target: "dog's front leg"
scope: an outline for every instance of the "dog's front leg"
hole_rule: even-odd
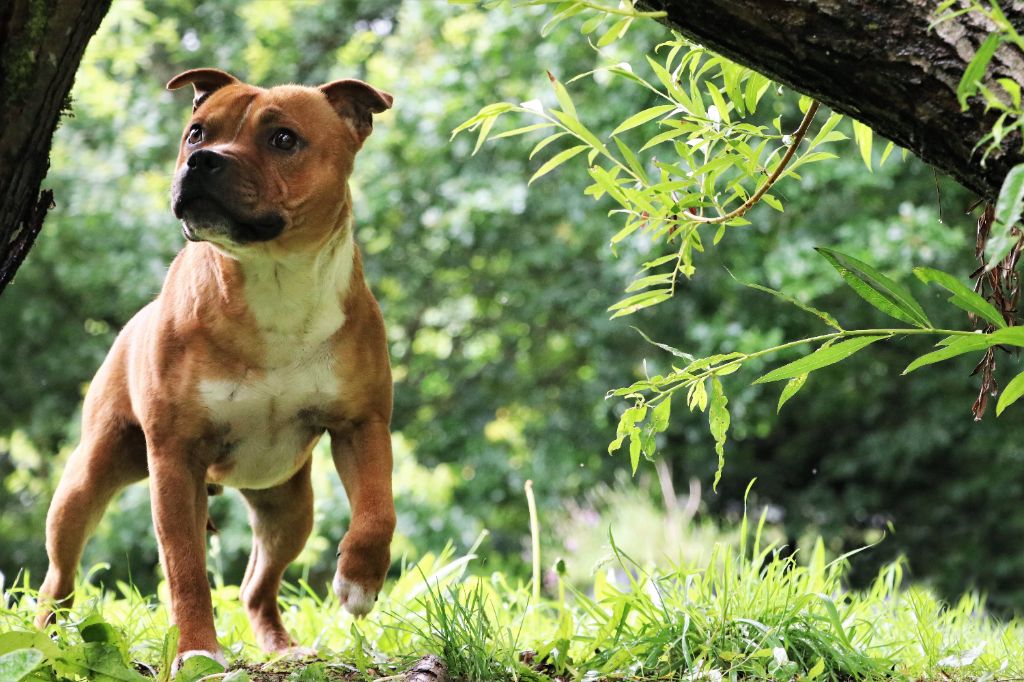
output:
[[[338,598],[348,611],[356,615],[364,615],[371,610],[384,581],[390,562],[390,545],[396,521],[392,490],[392,458],[390,434],[386,420],[378,419],[365,421],[346,431],[331,431],[333,459],[349,498],[351,509],[351,520],[349,529],[339,545],[338,564],[333,586]]]
[[[205,467],[189,458],[187,450],[177,447],[151,447],[149,460],[151,499],[154,523],[165,575],[169,585],[173,621],[179,629],[178,657],[175,662],[176,668],[186,659],[194,655],[205,655],[224,662],[216,639],[209,582],[207,577],[205,532],[207,521],[207,495],[205,483]]]

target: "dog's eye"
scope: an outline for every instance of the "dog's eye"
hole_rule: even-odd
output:
[[[293,131],[284,128],[276,130],[271,139],[272,146],[282,150],[290,150],[295,147],[297,140],[297,136]]]
[[[195,123],[190,129],[186,140],[188,144],[193,145],[203,141],[203,130],[201,126]]]

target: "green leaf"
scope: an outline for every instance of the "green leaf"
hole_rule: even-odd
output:
[[[956,306],[989,322],[998,328],[1006,328],[1006,323],[1002,316],[993,305],[952,275],[933,268],[923,267],[914,268],[914,273],[923,283],[935,282],[953,294],[948,300]]]
[[[33,671],[37,667],[44,657],[42,652],[31,648],[23,648],[0,656],[0,680],[12,682],[18,682]]]
[[[621,19],[611,26],[599,39],[597,43],[597,47],[604,47],[610,44],[622,36],[626,31],[634,18],[630,16],[626,16]]]
[[[780,212],[784,212],[784,208],[781,202],[777,198],[770,194],[765,193],[761,198],[766,204],[775,210]]]
[[[997,417],[1008,407],[1018,400],[1024,393],[1024,371],[1013,378],[1005,387],[999,397],[996,407],[996,413]]]
[[[513,129],[491,136],[491,139],[498,139],[515,136],[538,130],[552,127],[554,123],[537,123]]]
[[[751,72],[746,84],[744,95],[744,108],[750,114],[754,113],[758,102],[770,86],[770,80],[758,73]]]
[[[169,682],[174,660],[176,656],[180,634],[179,629],[176,625],[172,625],[165,633],[162,641],[160,655],[160,674],[157,682]]]
[[[845,359],[867,346],[882,339],[889,338],[889,334],[879,334],[853,337],[827,346],[823,346],[807,356],[778,368],[757,379],[753,384],[759,384],[794,378],[836,363]]]
[[[933,351],[919,357],[909,364],[901,374],[907,374],[925,366],[967,353],[986,349],[998,343],[991,334],[979,334],[960,336],[942,346],[939,350]]]
[[[724,448],[730,423],[730,415],[727,408],[728,401],[720,380],[716,377],[712,377],[712,385],[709,415],[710,432],[715,441],[715,450],[718,456],[718,463],[713,482],[713,490],[717,493],[717,485],[721,478],[724,467]]]
[[[581,34],[588,35],[598,28],[601,23],[602,23],[607,16],[603,13],[596,13],[595,15],[588,19],[581,25],[580,30]]]
[[[852,120],[853,126],[854,138],[860,152],[862,158],[869,171],[872,171],[872,142],[873,134],[871,128],[864,124],[856,120]]]
[[[957,87],[957,98],[964,112],[968,108],[967,99],[977,92],[978,85],[983,79],[986,70],[996,50],[1002,41],[1002,35],[998,32],[992,32],[979,47],[974,56],[969,63]]]
[[[620,448],[625,438],[630,437],[634,433],[638,431],[636,424],[643,421],[646,416],[647,410],[646,405],[634,405],[623,412],[619,419],[616,439],[609,445],[608,449],[609,455]]]
[[[707,392],[703,381],[695,381],[689,388],[687,396],[687,403],[690,410],[699,409],[702,413],[707,407]]]
[[[884,165],[887,159],[895,148],[895,144],[891,141],[889,141],[883,151],[881,155],[879,166]]]
[[[744,286],[769,294],[787,302],[819,318],[829,326],[839,331],[844,331],[837,320],[830,314],[800,301],[789,295],[762,285],[737,279],[738,282]]]
[[[609,312],[614,311],[611,319],[626,315],[631,314],[639,310],[662,302],[670,298],[672,293],[670,289],[651,289],[622,300],[613,305],[608,308]]]
[[[645,221],[638,218],[627,220],[626,224],[611,238],[610,243],[612,245],[619,243],[642,226]],[[632,289],[627,288],[627,293]]]
[[[1017,238],[1011,233],[1015,225],[1019,220],[1024,209],[1024,164],[1018,164],[1009,171],[1001,187],[996,204],[995,215],[995,223],[986,245],[988,253],[987,269],[991,269],[1004,259],[1016,244]]]
[[[1020,109],[1021,107],[1021,86],[1012,79],[1008,78],[1000,78],[996,80],[1010,96],[1015,108]]]
[[[563,84],[548,70],[547,74],[555,91],[556,97],[564,113],[577,119],[577,112],[569,94]]]
[[[669,104],[651,107],[643,110],[631,116],[624,121],[612,131],[611,135],[614,136],[648,122],[658,117],[673,111],[677,108],[675,104]]]
[[[185,661],[174,678],[174,682],[196,682],[206,676],[224,672],[225,669],[223,665],[213,659],[206,656],[198,655],[190,658]]]
[[[504,113],[517,108],[513,105],[506,102],[500,102],[488,105],[482,108],[472,117],[453,129],[451,137],[452,139],[464,130],[470,129],[479,124],[483,121],[497,117]]]
[[[780,177],[785,177],[791,175],[798,177],[794,170],[802,166],[811,163],[838,158],[837,155],[829,152],[810,152],[799,157],[787,167]]]
[[[823,593],[818,595],[820,601],[826,608],[828,618],[833,630],[848,650],[856,650],[855,646],[850,640],[843,623],[843,619],[840,615],[832,599]]]
[[[39,632],[17,631],[0,632],[0,655],[5,654],[18,649],[30,648],[34,645],[34,641]]]
[[[531,159],[546,146],[569,133],[564,132],[556,132],[544,138],[537,143],[531,151],[528,158]]]
[[[553,14],[542,27],[540,32],[542,37],[547,37],[554,28],[564,20],[580,13],[586,9],[583,3],[576,2],[570,1],[561,3]]]
[[[63,674],[83,675],[90,680],[102,680],[106,682],[144,682],[148,679],[129,666],[122,654],[115,645],[105,642],[83,642],[82,644],[62,650],[61,659],[54,668]],[[175,680],[193,680],[199,678],[182,678],[179,673]],[[223,667],[219,666],[217,672],[223,671]],[[60,671],[61,666],[66,670]]]
[[[601,141],[577,118],[559,110],[553,110],[552,113],[558,121],[562,123],[570,132],[592,147],[599,150],[604,153],[608,154],[607,146]]]
[[[650,261],[644,262],[643,267],[645,269],[649,269],[657,267],[666,263],[677,259],[678,255],[674,253],[670,253],[659,257]]]
[[[1018,326],[996,330],[988,335],[993,340],[991,345],[1008,345],[1020,347],[1024,347],[1024,327]]]
[[[626,293],[630,293],[656,285],[670,284],[675,277],[675,272],[668,272],[659,274],[646,276],[633,281],[626,289]]]
[[[711,98],[718,113],[719,120],[727,125],[731,122],[727,103],[718,88],[712,82],[706,82],[706,89]]]
[[[83,674],[83,669],[79,666],[71,664],[64,660],[67,655],[48,635],[45,630],[36,632],[30,647],[43,653],[45,664],[53,667],[55,673],[74,679],[74,675]],[[21,646],[17,648],[25,648]]]
[[[804,385],[809,375],[806,373],[797,376],[789,380],[783,389],[779,398],[777,408],[777,413],[779,413],[785,403],[795,395]]]
[[[629,447],[630,461],[632,473],[635,475],[639,464],[642,445],[642,441],[639,430],[634,430],[629,434],[630,442]]]
[[[688,99],[687,93],[678,85],[675,77],[662,65],[647,55],[646,59],[650,67],[666,90],[675,100]],[[692,110],[688,113],[695,113]],[[687,105],[686,109],[691,109]]]
[[[664,142],[691,132],[691,128],[686,126],[679,126],[658,134],[647,141],[640,149],[641,152]]]
[[[998,94],[992,89],[983,84],[979,84],[978,89],[983,99],[986,109],[994,109],[1000,111],[1007,112],[1007,107],[1002,96]],[[1001,116],[999,120],[1004,120]]]
[[[819,656],[818,660],[807,673],[805,678],[808,682],[812,682],[822,675],[825,669],[825,663],[823,658]]]
[[[78,627],[80,633],[83,641],[90,642],[103,642],[120,645],[122,641],[120,634],[113,626],[106,622],[98,615],[92,615],[84,620]]]
[[[614,141],[625,159],[628,166],[641,183],[648,185],[649,181],[645,170],[633,151],[619,138],[615,136]]]
[[[543,164],[533,175],[527,183],[531,184],[536,180],[583,151],[590,147],[584,144],[571,147],[560,152]]]
[[[619,185],[616,177],[601,166],[591,166],[588,170],[598,187],[621,205],[625,207],[629,205],[628,201]],[[618,172],[618,166],[614,169]]]
[[[871,304],[891,317],[925,328],[932,328],[931,323],[924,311],[908,290],[866,263],[836,250],[819,247],[815,249],[832,264],[850,287]]]
[[[729,375],[738,371],[741,367],[743,363],[737,362],[732,363],[728,363],[714,370],[714,375],[720,377]]]
[[[485,141],[491,129],[497,120],[497,116],[485,119],[479,129],[478,136],[472,154],[475,155]]]
[[[809,146],[812,149],[827,140],[829,135],[843,118],[842,115],[832,111],[829,117],[820,128],[815,136],[812,140]]]
[[[666,395],[653,409],[651,419],[651,427],[656,432],[664,432],[669,425],[671,408],[671,395]]]

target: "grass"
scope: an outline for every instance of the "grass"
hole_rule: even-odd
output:
[[[401,679],[401,672],[427,652],[446,660],[451,678],[465,680],[882,680],[1024,680],[1024,622],[1001,623],[986,615],[983,600],[971,594],[948,606],[920,585],[903,586],[904,564],[887,565],[866,591],[844,589],[845,557],[828,561],[821,541],[800,561],[777,558],[774,544],[762,545],[764,518],[752,529],[744,519],[737,544],[718,543],[705,560],[656,569],[633,560],[608,537],[613,560],[598,569],[584,589],[571,583],[561,563],[544,597],[537,599],[530,581],[514,581],[499,572],[488,576],[473,575],[482,538],[461,557],[451,547],[405,567],[368,619],[354,620],[304,582],[287,586],[281,600],[287,626],[302,644],[317,647],[321,657],[312,663],[268,659],[256,649],[235,588],[214,579],[214,600],[219,637],[233,666],[229,674],[197,664],[177,677],[181,680],[293,680],[297,681]],[[83,580],[77,603],[61,625],[40,636],[31,626],[35,595],[23,578],[4,589],[0,613],[0,680],[166,680],[176,636],[167,619],[165,591],[156,598],[144,596],[125,583],[104,591]],[[35,670],[21,678],[17,665]]]

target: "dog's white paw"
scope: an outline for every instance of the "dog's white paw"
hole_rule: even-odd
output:
[[[198,656],[203,656],[211,659],[217,662],[226,668],[227,664],[226,658],[220,651],[214,652],[203,650],[190,650],[182,653],[175,658],[172,667],[172,675],[176,674],[181,668],[184,663],[189,659]]]
[[[358,617],[364,616],[371,611],[377,599],[377,592],[363,587],[342,577],[340,573],[336,573],[333,582],[333,589],[340,602],[348,612]]]

